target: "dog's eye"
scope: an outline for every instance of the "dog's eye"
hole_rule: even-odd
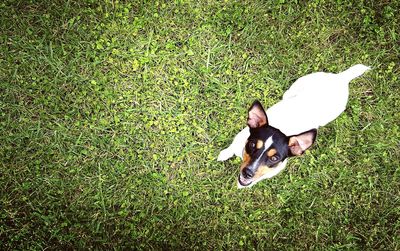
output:
[[[252,141],[250,143],[249,141],[249,145],[250,149],[254,149],[256,147],[256,143]]]
[[[276,155],[274,155],[270,157],[270,160],[274,162],[278,160],[278,156]]]

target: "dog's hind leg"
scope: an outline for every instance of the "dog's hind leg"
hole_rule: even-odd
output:
[[[248,126],[236,135],[233,141],[229,147],[221,151],[217,159],[219,161],[224,161],[232,157],[235,155],[241,158],[242,158],[243,150],[245,146],[247,140],[250,135],[250,131]]]

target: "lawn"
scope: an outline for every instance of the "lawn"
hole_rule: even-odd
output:
[[[181,0],[170,1],[22,0],[4,0],[0,4],[0,185],[0,250],[123,249],[164,250],[400,250],[400,123],[399,103],[400,45],[400,1],[291,0],[199,1]],[[316,145],[303,156],[291,160],[282,173],[251,188],[238,190],[236,184],[240,162],[238,158],[221,163],[216,161],[219,151],[228,146],[236,133],[246,125],[247,109],[256,98],[267,107],[280,100],[283,93],[297,78],[315,71],[339,72],[357,63],[368,65],[373,69],[351,83],[348,107],[341,117],[320,129]]]

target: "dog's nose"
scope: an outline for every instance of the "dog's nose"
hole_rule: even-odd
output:
[[[254,172],[250,169],[248,168],[246,168],[242,171],[244,178],[249,179],[253,177],[254,176]]]

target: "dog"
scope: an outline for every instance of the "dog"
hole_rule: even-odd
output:
[[[238,180],[238,188],[248,188],[267,178],[272,178],[283,170],[287,164],[288,158],[301,155],[312,146],[316,139],[318,128],[327,124],[336,118],[346,109],[349,93],[349,82],[353,79],[360,76],[371,68],[361,64],[357,64],[338,74],[322,72],[312,73],[297,79],[284,94],[282,100],[265,111],[260,101],[255,101],[248,110],[247,127],[237,134],[229,147],[221,151],[217,160],[224,161],[236,155],[242,158]]]

